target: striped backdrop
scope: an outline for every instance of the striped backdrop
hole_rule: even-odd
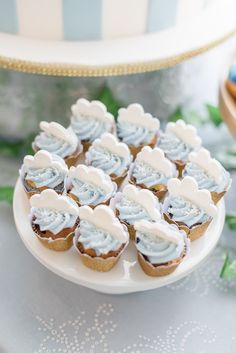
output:
[[[0,0],[0,32],[5,32],[35,38],[61,40],[88,40],[107,39],[160,31],[192,18],[197,14],[201,12],[212,0]]]

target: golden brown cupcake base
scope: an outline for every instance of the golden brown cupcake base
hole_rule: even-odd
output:
[[[42,244],[47,248],[56,251],[64,251],[70,249],[73,244],[73,242],[74,232],[78,224],[78,220],[72,228],[67,228],[63,229],[60,233],[54,234],[53,233],[49,231],[41,232],[38,225],[32,223],[32,228],[35,234]]]
[[[124,244],[116,251],[111,251],[107,254],[101,255],[102,256],[97,256],[95,251],[92,249],[84,249],[83,245],[79,242],[76,245],[78,251],[80,256],[81,260],[85,266],[93,270],[95,270],[101,272],[106,272],[112,269],[115,265],[119,259],[123,249],[124,249],[125,245]]]
[[[141,145],[136,147],[128,144],[128,146],[130,150],[130,151],[134,158],[135,158],[137,154],[141,151],[143,147],[147,146],[151,146],[149,147],[154,148],[156,145],[158,136],[156,135],[149,143],[145,144],[141,144]]]
[[[148,188],[145,184],[140,184],[136,183],[136,181],[134,177],[131,177],[128,182],[133,185],[139,187],[143,189],[146,189],[150,191],[160,200],[164,199],[165,196],[167,192],[167,186],[163,184],[158,184]]]
[[[41,193],[44,190],[49,189],[51,189],[46,186],[40,187],[36,187],[36,185],[30,180],[23,179],[23,186],[28,198],[31,198],[33,195]],[[62,182],[54,188],[52,189],[55,191],[59,194],[63,194],[64,188],[64,182]]]
[[[167,213],[164,213],[164,219],[170,224],[175,224],[180,230],[184,230],[190,240],[193,241],[199,238],[204,234],[208,227],[211,222],[211,220],[208,221],[201,224],[194,225],[194,226],[190,228],[184,224],[185,223],[173,221]]]
[[[141,267],[146,274],[153,277],[158,277],[168,275],[175,271],[175,270],[182,261],[183,259],[186,255],[186,247],[182,255],[178,258],[165,264],[161,264],[155,266],[152,264],[147,260],[145,258],[139,251],[138,254],[138,261]]]
[[[216,192],[211,192],[211,196],[214,203],[215,204],[216,204],[221,200],[219,199],[223,198],[226,192],[227,191],[224,191],[220,193]]]
[[[116,208],[115,213],[120,222],[126,226],[128,230],[129,235],[131,240],[135,240],[135,234],[136,232],[134,226],[127,223],[127,222],[120,219],[119,216],[120,215],[118,210]]]
[[[177,161],[173,161],[176,166],[178,173],[178,177],[180,177],[181,179],[183,172],[183,171],[186,165],[186,163],[180,160],[175,160]]]
[[[110,176],[112,180],[112,181],[116,183],[118,188],[121,186],[128,173],[128,169],[126,169],[123,173],[122,175],[118,176],[114,175],[116,174],[111,174]]]

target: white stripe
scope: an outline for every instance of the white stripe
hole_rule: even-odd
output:
[[[19,29],[19,34],[24,36],[36,38],[47,39],[52,39],[59,40],[63,38],[63,31],[62,8],[62,0],[17,0],[17,6]]]
[[[202,8],[203,10],[205,0],[180,0],[178,1],[177,18],[177,26],[178,24],[182,24],[185,22],[190,20],[195,17],[202,12]]]
[[[148,0],[109,0],[103,0],[102,21],[102,34],[103,38],[111,38],[122,37],[132,35],[136,35],[144,33],[146,29],[146,21],[148,4]]]

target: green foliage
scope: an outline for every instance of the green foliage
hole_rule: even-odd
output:
[[[30,135],[24,139],[16,140],[12,140],[0,138],[0,155],[5,156],[10,156],[17,157],[22,156],[28,154],[33,154],[33,151],[31,146],[33,138],[34,138],[35,134],[31,135]]]
[[[219,113],[219,108],[214,106],[210,104],[206,104],[206,106],[208,113],[209,118],[211,121],[215,126],[219,126],[222,122],[222,118],[220,112]]]
[[[231,279],[236,277],[236,261],[231,261],[228,255],[226,255],[224,263],[220,273],[220,278],[227,279]]]
[[[236,230],[236,213],[228,213],[227,215],[226,213],[225,220],[226,224],[230,230]]]
[[[103,88],[95,99],[98,100],[99,100],[105,104],[109,112],[114,115],[115,119],[117,117],[118,111],[122,106],[122,105],[114,96],[112,92],[109,87],[105,86]]]
[[[3,186],[1,187],[0,188],[0,201],[4,201],[11,205],[12,204],[13,198],[14,188],[11,186]]]

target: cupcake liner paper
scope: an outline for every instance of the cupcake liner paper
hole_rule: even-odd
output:
[[[186,163],[180,160],[178,160],[174,161],[174,162],[178,171],[178,175],[179,173],[178,177],[181,178],[182,178],[183,171],[185,167]]]
[[[152,140],[148,143],[144,144],[142,144],[136,147],[132,145],[127,144],[129,145],[128,146],[130,150],[130,151],[134,158],[135,158],[137,154],[141,151],[144,146],[151,146],[149,147],[154,148],[156,146],[158,137],[159,136],[155,135]]]

